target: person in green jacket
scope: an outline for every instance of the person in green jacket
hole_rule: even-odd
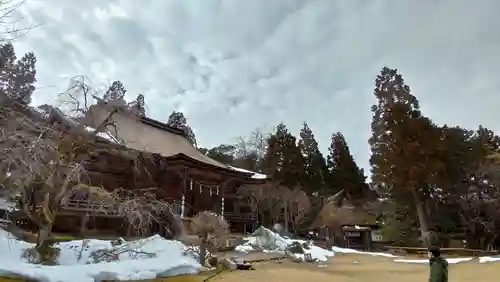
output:
[[[428,253],[430,261],[430,271],[429,282],[448,282],[448,263],[441,255],[439,247],[430,247]]]

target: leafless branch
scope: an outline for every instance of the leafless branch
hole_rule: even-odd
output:
[[[21,27],[17,27],[17,23],[21,23],[25,20],[23,16],[17,16],[20,8],[26,3],[26,0],[0,0],[0,42],[11,41],[15,40],[29,33],[33,29],[39,26],[32,23],[27,26]]]
[[[182,233],[182,224],[179,218],[176,217],[170,204],[164,201],[158,200],[154,194],[146,191],[136,191],[136,193],[132,193],[124,190],[114,193],[119,195],[121,194],[119,207],[120,211],[125,217],[127,222],[135,231],[139,235],[143,235],[150,234],[153,225],[161,226],[167,234],[174,237],[179,237]]]

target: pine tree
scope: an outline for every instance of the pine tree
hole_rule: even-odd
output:
[[[33,52],[27,53],[18,61],[13,45],[10,43],[0,46],[0,62],[1,66],[0,71],[0,77],[1,89],[6,96],[12,100],[25,105],[29,104],[31,101],[31,97],[35,89],[34,83],[36,82],[36,71],[35,67],[36,63],[36,58]]]
[[[221,145],[211,148],[212,149],[199,148],[199,151],[211,158],[225,164],[232,165],[233,165],[235,157],[234,158],[235,153],[234,153],[236,149],[234,145],[230,145],[222,144]]]
[[[331,145],[329,149],[330,155],[329,162],[328,164],[333,178],[337,187],[344,190],[344,195],[353,203],[355,203],[372,199],[375,193],[367,185],[363,170],[358,167],[350,151],[347,143],[342,133],[338,132],[332,135]]]
[[[291,134],[283,123],[280,123],[277,127],[276,132],[269,137],[268,142],[268,151],[267,151],[263,161],[264,165],[264,172],[272,177],[279,184],[289,188],[293,188],[301,184],[303,173],[303,158],[296,142],[296,137]]]
[[[321,197],[324,196],[326,181],[328,177],[328,172],[325,159],[319,149],[318,144],[312,131],[305,121],[301,130],[298,145],[303,158],[304,170],[304,176],[302,182],[303,190],[309,195],[317,195]]]
[[[129,110],[134,112],[136,115],[141,116],[145,116],[146,114],[146,109],[144,96],[143,94],[139,94],[136,98],[135,100],[128,104],[128,106]]]
[[[444,168],[439,156],[442,147],[441,130],[437,127],[427,118],[422,115],[417,98],[411,94],[410,88],[405,84],[401,75],[394,69],[390,69],[385,67],[377,77],[374,93],[378,103],[372,107],[373,116],[372,127],[372,135],[370,142],[372,153],[370,161],[372,168],[372,179],[375,185],[380,186],[390,187],[390,195],[402,203],[415,204],[419,220],[422,238],[429,244],[429,227],[425,204],[431,191],[435,186],[436,178]]]
[[[119,81],[114,81],[109,87],[105,93],[103,97],[103,100],[108,103],[113,103],[117,105],[124,105],[126,104],[125,99],[126,90],[123,84]]]
[[[175,112],[172,112],[168,119],[167,125],[176,128],[183,130],[185,136],[192,145],[196,146],[197,144],[195,134],[191,127],[187,124],[187,120],[182,112],[178,112],[174,111]]]

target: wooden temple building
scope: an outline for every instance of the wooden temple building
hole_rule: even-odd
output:
[[[241,198],[241,190],[246,185],[257,185],[266,183],[267,179],[264,175],[232,167],[212,159],[203,154],[187,140],[184,131],[136,113],[124,107],[116,107],[100,101],[91,107],[85,118],[79,121],[92,130],[110,117],[113,121],[111,127],[99,129],[97,141],[93,146],[105,146],[109,148],[94,156],[85,163],[87,182],[95,186],[100,186],[109,191],[117,189],[141,193],[148,190],[158,198],[171,203],[175,214],[182,218],[188,218],[202,211],[209,210],[221,215],[229,222],[233,232],[251,231],[257,227],[257,211],[251,209],[251,204]],[[80,233],[91,231],[101,234],[118,234],[122,236],[132,236],[125,226],[118,211],[114,212],[112,206],[102,211],[102,203],[94,203],[90,200],[71,196],[60,211],[53,228],[54,232],[69,233]],[[137,158],[126,158],[127,151],[139,153]],[[154,161],[143,161],[144,157]],[[152,229],[151,233],[160,232]]]
[[[241,200],[239,189],[248,184],[262,184],[266,183],[266,177],[260,174],[235,168],[212,159],[203,154],[188,141],[183,130],[171,127],[166,124],[131,111],[120,109],[112,115],[113,126],[107,129],[124,147],[156,155],[161,158],[161,167],[155,168],[149,177],[133,178],[133,174],[122,175],[120,180],[116,177],[111,181],[114,183],[107,183],[105,176],[98,181],[105,187],[126,187],[130,189],[142,189],[155,187],[157,196],[172,203],[180,217],[191,217],[201,211],[209,210],[222,215],[230,224],[235,231],[253,230],[257,222],[256,211],[251,210],[249,203]],[[90,126],[95,127],[103,122],[115,107],[101,102],[92,106],[84,122]],[[96,164],[95,171],[102,170]]]

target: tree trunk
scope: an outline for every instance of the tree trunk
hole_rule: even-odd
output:
[[[285,231],[288,233],[289,220],[288,216],[289,218],[288,209],[288,204],[289,203],[285,202],[284,207],[284,219]]]
[[[55,262],[56,258],[54,251],[51,247],[51,242],[48,241],[52,228],[52,223],[49,223],[38,230],[36,243],[35,250],[39,254],[40,263],[45,264],[51,265]]]
[[[38,230],[37,235],[37,239],[35,248],[38,250],[38,249],[42,248],[45,242],[49,237],[52,229],[52,224],[47,224]]]
[[[80,228],[79,232],[82,237],[86,237],[85,236],[87,232],[87,223],[89,219],[89,218],[88,214],[86,214],[82,216],[80,224]]]
[[[207,251],[208,243],[208,241],[207,236],[204,236],[201,241],[199,255],[199,263],[203,266],[205,266],[205,259]]]
[[[431,241],[428,222],[427,216],[424,204],[421,200],[417,192],[413,189],[412,188],[412,193],[415,201],[415,205],[419,222],[420,229],[421,233],[421,238],[425,246],[429,246],[431,245]]]

